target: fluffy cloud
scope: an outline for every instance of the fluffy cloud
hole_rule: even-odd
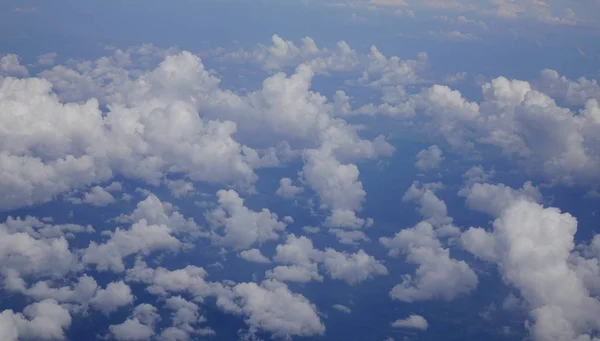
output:
[[[257,249],[251,249],[249,250],[245,250],[240,253],[240,257],[248,261],[258,263],[270,263],[271,261],[261,253],[261,251]]]
[[[436,299],[451,300],[461,295],[467,294],[476,288],[478,284],[478,277],[466,262],[457,260],[450,257],[449,249],[443,247],[438,238],[432,225],[426,222],[421,222],[412,228],[401,230],[392,238],[381,238],[380,242],[386,247],[390,249],[390,253],[393,257],[403,251],[407,256],[407,261],[418,265],[415,275],[405,274],[402,282],[394,287],[390,293],[391,297],[406,302],[413,302],[423,300]]]
[[[504,280],[519,290],[521,295],[528,303],[531,317],[534,322],[531,328],[532,337],[536,340],[590,340],[592,331],[600,328],[599,314],[600,305],[596,299],[590,295],[583,281],[569,263],[569,259],[574,246],[573,238],[577,228],[577,220],[567,213],[561,213],[557,208],[545,208],[538,204],[518,199],[504,211],[499,218],[494,221],[492,233],[479,228],[472,228],[463,235],[463,243],[466,249],[482,259],[496,263]]]
[[[287,198],[292,198],[296,196],[298,194],[303,192],[304,190],[302,187],[294,186],[292,180],[289,178],[283,178],[281,179],[280,180],[280,185],[278,189],[276,190],[276,194],[282,197]]]
[[[447,207],[444,201],[438,198],[434,191],[443,189],[443,185],[440,183],[430,183],[421,185],[417,182],[414,182],[404,195],[402,199],[404,201],[416,201],[419,205],[419,211],[420,215],[436,228],[439,228],[451,224],[453,220],[452,218],[448,216]]]
[[[423,171],[439,168],[441,163],[444,159],[442,155],[443,155],[442,151],[437,145],[433,145],[424,150],[421,150],[417,155],[417,161],[414,166]]]
[[[278,216],[267,209],[263,209],[259,212],[253,211],[244,206],[244,201],[235,190],[221,190],[217,192],[218,200],[218,207],[208,213],[207,217],[212,224],[215,231],[215,237],[216,241],[226,246],[232,247],[236,249],[247,249],[255,243],[261,243],[278,238],[278,232],[282,231],[287,227],[285,223],[278,220]]]
[[[528,181],[519,189],[514,189],[503,184],[475,183],[468,187],[463,188],[459,191],[459,195],[464,196],[466,200],[467,207],[473,210],[483,212],[495,217],[499,216],[504,210],[514,202],[518,200],[525,200],[533,202],[541,202],[542,196],[538,188],[534,186]]]
[[[0,313],[0,334],[3,340],[11,341],[26,340],[65,340],[65,335],[64,330],[69,327],[72,321],[69,312],[58,304],[53,300],[44,300],[29,305],[24,309],[23,313],[15,313],[11,310],[6,310]]]
[[[172,321],[172,326],[164,329],[158,338],[161,341],[185,341],[190,340],[193,335],[205,336],[210,335],[214,335],[214,331],[208,327],[200,328],[199,324],[205,322],[206,318],[198,313],[199,308],[197,304],[188,301],[179,296],[178,296],[168,298],[165,302],[165,307],[172,311],[171,319]]]
[[[107,242],[100,244],[92,241],[83,253],[82,260],[85,264],[96,265],[98,270],[105,271],[121,272],[125,270],[123,259],[131,255],[140,254],[147,255],[155,251],[162,250],[177,252],[181,246],[180,241],[171,235],[171,229],[165,225],[151,225],[143,219],[133,224],[128,230],[118,228],[111,234],[110,238]]]
[[[115,200],[111,193],[99,186],[94,186],[90,191],[84,195],[82,202],[88,204],[95,206],[104,206],[109,204],[115,202]]]
[[[319,274],[319,265],[331,278],[343,280],[350,284],[354,284],[371,278],[375,276],[388,274],[387,268],[379,261],[362,250],[352,254],[341,252],[328,248],[323,251],[314,248],[312,241],[305,236],[297,237],[292,234],[287,237],[286,243],[277,246],[274,261],[286,265],[277,267],[266,272],[267,278],[274,278],[281,281],[308,282],[313,280],[322,281],[323,277]]]
[[[258,285],[254,283],[241,283],[232,288],[235,300],[234,305],[238,308],[238,312],[246,317],[245,321],[249,325],[271,333],[276,336],[282,337],[322,335],[325,331],[325,327],[320,320],[315,306],[308,301],[304,296],[292,293],[285,284],[272,280],[267,280]]]
[[[0,76],[6,76],[25,77],[29,75],[29,73],[26,67],[20,64],[18,56],[13,54],[9,54],[1,57],[0,60]]]
[[[121,307],[131,304],[134,298],[130,287],[122,281],[109,283],[105,289],[101,289],[97,291],[94,297],[90,302],[93,306],[101,311],[106,315],[107,315]]]
[[[426,330],[428,327],[428,322],[422,316],[413,314],[409,316],[409,317],[405,319],[401,319],[394,321],[391,325],[396,328],[405,328],[422,330]]]
[[[111,334],[117,341],[139,341],[151,339],[155,333],[154,329],[157,322],[160,321],[160,317],[157,312],[157,310],[154,306],[147,304],[141,304],[134,309],[131,317],[121,324],[116,325],[112,325],[108,328]]]
[[[588,100],[594,99],[600,102],[600,86],[596,79],[589,79],[582,77],[575,81],[571,80],[564,76],[561,76],[556,70],[548,69],[543,69],[540,74],[540,79],[534,83],[537,89],[551,97],[563,100],[568,104],[581,106],[585,105]]]

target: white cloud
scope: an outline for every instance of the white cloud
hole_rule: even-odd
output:
[[[82,260],[85,264],[96,265],[97,270],[104,271],[122,272],[126,269],[123,262],[124,258],[136,254],[147,255],[153,252],[162,250],[175,252],[179,250],[181,246],[180,241],[172,235],[172,231],[168,226],[160,224],[149,224],[144,218],[131,225],[129,229],[124,229],[118,228],[110,234],[110,238],[106,243],[99,244],[94,241],[90,242],[89,246],[83,251]]]
[[[94,186],[89,192],[84,195],[82,202],[88,204],[95,206],[105,206],[114,202],[115,202],[115,198],[108,191],[103,188],[99,186]]]
[[[126,274],[126,280],[129,281],[148,284],[147,292],[157,295],[165,296],[169,293],[188,293],[199,299],[212,295],[214,291],[210,283],[204,280],[208,273],[203,268],[191,265],[184,268],[171,271],[167,269],[160,267],[154,269],[147,266],[147,264],[141,261],[137,261],[134,267],[128,270]]]
[[[416,201],[419,205],[419,213],[428,222],[437,228],[452,224],[453,219],[448,216],[447,207],[444,201],[438,198],[435,192],[436,190],[443,189],[443,185],[439,182],[435,183],[430,183],[422,185],[415,181],[402,197],[402,201]]]
[[[240,257],[246,260],[251,262],[262,263],[269,263],[271,262],[268,258],[263,255],[259,249],[249,249],[251,250],[246,250],[239,253]]]
[[[316,307],[301,295],[292,293],[285,284],[272,280],[267,280],[258,285],[254,283],[241,283],[232,288],[234,296],[238,299],[234,304],[239,308],[239,313],[245,316],[245,321],[249,325],[271,333],[275,336],[284,337],[322,335],[325,331],[325,327],[318,316]]]
[[[158,321],[160,321],[160,317],[157,312],[157,310],[154,306],[147,304],[141,304],[134,309],[131,317],[122,323],[117,325],[111,325],[109,328],[110,332],[115,339],[119,341],[142,341],[151,339],[155,334],[155,326]]]
[[[191,339],[191,337],[197,335],[202,336],[215,335],[214,331],[208,327],[200,328],[199,324],[206,322],[206,318],[198,313],[199,308],[197,304],[188,301],[179,296],[177,296],[168,298],[165,302],[165,307],[173,312],[171,316],[172,326],[164,329],[158,338],[161,341],[186,341]]]
[[[509,206],[514,202],[518,200],[525,200],[533,202],[542,202],[542,195],[537,187],[533,186],[531,182],[527,181],[520,189],[514,189],[503,184],[474,183],[469,187],[465,187],[459,191],[459,195],[466,197],[466,206],[470,209],[486,213],[494,217],[498,216]]]
[[[269,270],[265,273],[266,278],[273,279],[284,282],[292,282],[307,283],[313,281],[323,281],[323,276],[319,274],[318,265],[314,263],[303,265],[293,265],[277,266],[273,269]]]
[[[337,310],[346,314],[351,314],[351,309],[346,306],[339,304],[334,304],[332,307]]]
[[[600,101],[600,86],[596,79],[589,79],[582,77],[575,81],[560,75],[556,70],[548,69],[543,69],[540,74],[540,79],[534,83],[537,89],[551,97],[560,99],[566,101],[568,104],[581,106],[585,105],[588,100],[593,99]]]
[[[439,32],[431,31],[430,30],[429,35],[436,39],[452,41],[457,42],[469,42],[478,41],[482,39],[471,33],[465,33],[455,30],[453,31],[437,31]]]
[[[590,339],[590,330],[597,330],[600,325],[598,318],[600,310],[600,303],[590,295],[578,273],[570,266],[569,261],[574,245],[573,237],[577,229],[577,220],[567,213],[561,213],[557,208],[545,208],[538,204],[518,199],[504,211],[499,218],[494,221],[492,233],[479,228],[472,228],[464,234],[463,243],[466,249],[482,259],[496,263],[503,279],[509,284],[517,288],[522,296],[528,303],[531,317],[534,322],[530,329],[534,340],[546,340],[559,339],[563,340]]]
[[[122,281],[109,283],[105,289],[98,290],[90,302],[94,307],[106,315],[107,315],[117,310],[118,308],[126,306],[133,302],[134,298],[130,287]]]
[[[59,305],[53,300],[48,299],[38,302],[26,306],[22,313],[16,313],[11,310],[5,310],[0,313],[0,335],[2,339],[7,341],[30,340],[65,340],[65,335],[64,331],[71,325],[72,320],[68,311]]]
[[[56,52],[48,52],[37,57],[37,63],[38,65],[49,66],[54,65],[57,54]]]
[[[322,281],[324,277],[319,274],[319,266],[321,265],[325,273],[333,279],[343,280],[350,284],[358,283],[376,276],[388,274],[387,268],[379,261],[362,250],[352,254],[341,252],[328,248],[323,251],[314,248],[312,241],[305,236],[297,237],[292,234],[287,237],[286,243],[276,247],[276,253],[273,258],[275,262],[286,265],[277,267],[266,272],[267,278],[273,278],[283,281],[308,282],[313,280]]]
[[[444,159],[442,150],[436,145],[432,145],[426,149],[420,151],[417,155],[417,162],[414,164],[417,168],[423,171],[439,168],[441,163]]]
[[[405,328],[422,330],[426,330],[428,327],[428,323],[425,318],[419,315],[412,314],[408,318],[404,319],[399,319],[393,322],[391,325],[396,328]]]
[[[356,253],[350,254],[343,253],[327,248],[323,254],[323,266],[328,275],[334,279],[340,279],[345,281],[350,284],[354,284],[371,278],[375,276],[388,274],[387,268],[373,257],[360,250]]]
[[[207,214],[207,218],[213,226],[215,240],[223,245],[239,249],[247,249],[257,243],[259,244],[270,240],[274,240],[278,238],[278,233],[284,230],[287,225],[283,222],[278,220],[278,216],[267,209],[263,209],[258,212],[253,211],[244,206],[244,200],[233,190],[221,190],[217,192],[218,200],[218,206]]]
[[[305,190],[302,187],[294,186],[292,180],[289,178],[283,178],[281,179],[280,180],[280,185],[278,189],[276,190],[276,194],[285,198],[293,198],[300,193],[301,193]]]
[[[405,274],[402,282],[394,287],[390,293],[391,297],[406,302],[412,302],[433,299],[441,299],[449,301],[461,295],[467,294],[476,288],[478,284],[478,277],[466,262],[457,260],[450,257],[449,249],[443,247],[438,239],[432,225],[426,222],[421,222],[412,228],[401,230],[392,238],[381,238],[380,242],[389,249],[392,256],[396,255],[401,252],[406,253],[408,262],[418,265],[415,276]]]
[[[8,54],[0,57],[0,81],[2,76],[27,77],[29,73],[26,67],[20,64],[19,57],[13,54]]]
[[[173,197],[177,198],[184,197],[193,193],[195,189],[193,184],[189,182],[182,180],[171,180],[167,181],[167,186],[173,196]]]

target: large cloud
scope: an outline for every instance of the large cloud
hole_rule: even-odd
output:
[[[534,339],[542,341],[551,340],[593,340],[593,331],[600,328],[599,312],[600,304],[597,299],[591,296],[583,281],[568,262],[574,247],[574,235],[577,229],[577,220],[568,213],[561,213],[557,208],[545,208],[538,204],[522,200],[516,200],[494,221],[492,233],[479,228],[472,228],[463,235],[463,245],[475,255],[483,259],[496,263],[503,278],[507,283],[517,288],[522,296],[528,303],[533,324],[531,330]]]

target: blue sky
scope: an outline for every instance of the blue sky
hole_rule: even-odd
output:
[[[550,0],[421,1],[401,0],[345,1],[156,0],[142,1],[8,1],[0,4],[0,339],[4,341],[51,340],[170,341],[215,340],[472,340],[597,341],[600,330],[600,239],[597,235],[600,161],[600,114],[598,1]]]

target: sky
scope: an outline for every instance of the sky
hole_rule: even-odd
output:
[[[600,2],[568,0],[347,0],[129,0],[9,0],[0,2],[0,340],[141,341],[245,340],[442,341],[600,341],[600,69]]]

